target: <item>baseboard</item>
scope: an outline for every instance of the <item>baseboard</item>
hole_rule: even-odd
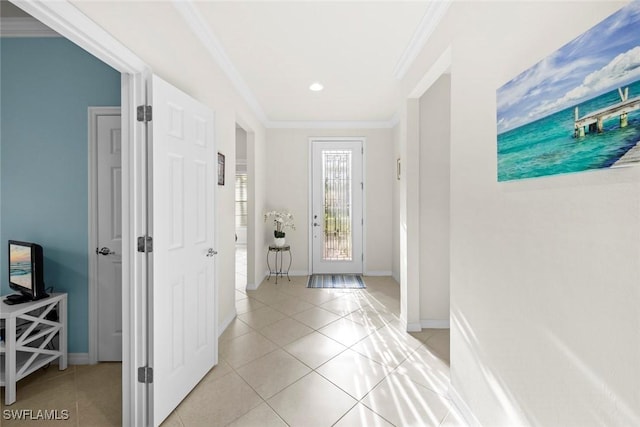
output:
[[[370,270],[372,271],[367,271],[363,274],[366,276],[392,276],[392,272],[391,271],[383,270],[377,271],[379,270]]]
[[[289,272],[289,276],[308,276],[309,274],[307,270],[293,270]]]
[[[86,365],[90,364],[89,354],[87,353],[68,353],[67,358],[68,364],[71,365]]]
[[[309,275],[308,271],[304,270],[290,270],[288,274],[291,277],[307,276]],[[268,278],[269,276],[269,271],[265,271],[265,272],[264,276],[261,282]],[[272,272],[271,276],[273,279],[274,275]],[[286,278],[286,273],[283,273],[285,276]]]
[[[236,310],[234,305],[233,311],[232,309],[225,319],[224,318],[220,325],[219,323],[218,332],[218,338],[221,336],[233,320],[236,318],[237,314]]]
[[[429,319],[427,320],[422,320],[421,319],[420,324],[422,328],[435,329],[450,329],[450,320],[448,319]]]
[[[248,283],[245,289],[250,291],[254,291],[258,289],[259,285],[257,285],[253,283]]]
[[[450,385],[448,392],[450,399],[458,413],[465,421],[469,427],[481,427],[481,425],[469,407],[466,403],[461,397],[453,386],[454,385]]]
[[[399,273],[395,272],[394,273],[393,271],[392,276],[399,285],[400,282],[400,277]]]
[[[421,323],[417,322],[414,322],[410,323],[406,323],[406,331],[409,332],[420,332],[422,329]]]

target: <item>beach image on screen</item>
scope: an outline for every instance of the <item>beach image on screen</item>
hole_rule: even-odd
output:
[[[26,288],[31,289],[32,283],[31,247],[22,246],[10,244],[10,264],[9,268],[10,272],[10,282]]]
[[[640,1],[634,1],[516,77],[497,90],[497,132],[498,182],[638,164],[640,160]]]

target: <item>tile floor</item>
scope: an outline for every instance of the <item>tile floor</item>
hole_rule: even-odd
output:
[[[17,401],[8,407],[4,407],[4,387],[0,393],[0,423],[1,427],[18,426],[101,426],[120,426],[122,418],[121,363],[102,363],[97,365],[69,366],[65,371],[59,371],[56,365],[37,371],[17,383]],[[68,419],[55,421],[5,419],[5,410],[11,411],[32,410],[35,418],[37,410],[58,410],[61,416],[63,410],[68,411]]]
[[[306,289],[306,277],[292,277],[290,281],[264,281],[257,291],[245,291],[246,270],[238,267],[236,301],[238,316],[221,336],[219,346],[219,365],[212,369],[162,425],[167,427],[216,426],[329,426],[346,427],[369,426],[464,426],[447,396],[449,381],[449,330],[429,330],[408,334],[401,329],[399,322],[399,285],[390,277],[365,277],[365,290]],[[69,420],[54,425],[93,426],[118,426],[121,419],[120,364],[104,363],[92,366],[71,366],[65,371],[58,371],[54,366],[34,374],[18,383],[18,401],[8,409],[68,409]],[[30,423],[2,420],[2,426],[47,425],[40,420]],[[240,248],[239,263],[246,262],[246,249]]]

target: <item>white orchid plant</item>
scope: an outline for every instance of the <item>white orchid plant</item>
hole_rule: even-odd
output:
[[[267,222],[271,217],[275,228],[274,233],[275,238],[284,238],[285,234],[284,229],[289,228],[295,231],[295,225],[293,221],[293,215],[288,212],[284,212],[273,210],[264,213],[264,221]]]

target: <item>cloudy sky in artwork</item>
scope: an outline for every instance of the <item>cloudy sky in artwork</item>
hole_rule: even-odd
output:
[[[635,0],[594,27],[550,55],[497,90],[497,117],[499,134],[532,122],[595,97],[616,88],[640,79],[640,0]],[[632,98],[640,94],[629,94]]]

